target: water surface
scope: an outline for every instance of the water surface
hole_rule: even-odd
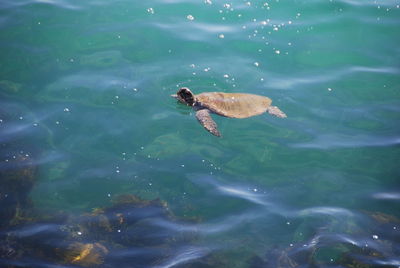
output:
[[[171,212],[184,221],[170,222],[150,216],[150,225],[175,235],[196,233],[196,239],[185,240],[158,263],[146,259],[141,247],[133,243],[123,252],[110,252],[111,261],[119,258],[121,267],[279,267],[319,267],[348,267],[360,263],[374,267],[398,267],[400,263],[400,168],[400,127],[400,2],[395,0],[233,1],[154,0],[148,1],[69,1],[3,0],[0,5],[0,116],[1,170],[7,170],[15,154],[26,153],[37,167],[36,180],[30,196],[35,207],[42,211],[63,211],[77,215],[111,205],[111,199],[121,194],[132,194],[147,200],[158,198],[166,202]],[[189,87],[196,93],[206,91],[243,92],[269,96],[289,117],[284,119],[263,115],[244,120],[214,117],[223,136],[219,139],[211,135],[198,124],[191,109],[175,102],[170,96],[183,86]],[[25,259],[17,267],[55,265],[42,256]],[[28,237],[36,234],[18,226],[13,228]],[[51,225],[43,224],[41,228],[52,234]],[[41,238],[34,242],[39,246],[48,243]]]

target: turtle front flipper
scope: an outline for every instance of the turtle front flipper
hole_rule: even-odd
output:
[[[285,118],[288,116],[276,106],[269,106],[267,110],[268,113],[272,115],[276,116],[280,118]]]
[[[212,118],[208,109],[201,109],[196,112],[196,117],[197,119],[204,128],[212,134],[216,136],[220,137],[221,135],[217,128],[217,124],[215,122]]]

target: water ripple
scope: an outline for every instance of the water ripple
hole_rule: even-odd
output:
[[[393,74],[397,75],[400,74],[400,69],[389,66],[379,66],[375,67],[359,66],[349,66],[343,69],[339,69],[329,70],[323,71],[318,74],[313,73],[311,76],[306,74],[299,77],[293,77],[274,75],[270,75],[271,78],[266,81],[265,85],[272,88],[281,89],[294,89],[298,86],[302,84],[306,85],[319,84],[326,84],[326,82],[336,81],[344,79],[344,77],[352,75],[356,73],[380,73]]]
[[[0,7],[3,8],[11,8],[23,6],[29,6],[33,4],[46,4],[55,6],[59,8],[66,9],[75,10],[79,10],[83,8],[82,7],[75,4],[77,3],[71,4],[72,1],[66,0],[24,0],[22,1],[3,1],[3,2]]]
[[[363,6],[379,6],[377,5],[384,7],[392,7],[399,3],[395,0],[383,0],[379,1],[373,0],[366,1],[348,0],[340,0],[337,2],[341,2],[349,5],[358,7]]]
[[[272,205],[264,200],[265,197],[265,195],[257,194],[251,192],[247,189],[245,189],[237,187],[221,186],[217,186],[217,189],[223,193],[246,200],[250,201],[256,204],[264,205],[264,206],[268,205]]]
[[[326,134],[322,134],[317,137],[311,142],[299,143],[291,145],[292,147],[297,148],[315,148],[320,149],[343,148],[370,147],[382,147],[396,145],[400,144],[400,136],[382,137],[377,136],[359,135],[350,135]]]
[[[218,181],[209,176],[205,177],[191,176],[192,180],[203,185],[212,185],[220,193],[239,199],[249,201],[254,204],[260,205],[267,211],[281,216],[290,218],[307,217],[317,215],[328,215],[334,217],[352,217],[356,215],[353,212],[347,209],[339,207],[327,207],[329,206],[314,207],[297,210],[287,208],[283,205],[273,201],[274,200],[267,200],[267,195],[263,189],[258,189],[255,187],[250,185],[246,186],[239,186]],[[228,219],[225,221],[232,226],[241,222],[236,219],[245,217],[250,218],[257,218],[262,216],[256,212],[248,211],[238,218]],[[219,224],[213,228],[207,227],[209,229],[215,229],[219,231],[230,229],[224,224]],[[253,192],[255,188],[262,193]],[[209,186],[204,186],[209,189]]]
[[[187,262],[192,260],[201,258],[209,253],[209,250],[205,248],[195,247],[186,247],[177,251],[175,254],[175,256],[171,258],[164,263],[156,266],[153,267],[155,268],[168,268],[176,266]]]
[[[175,231],[180,232],[185,232],[189,233],[194,232],[205,235],[208,234],[220,234],[231,230],[239,227],[247,221],[255,220],[263,216],[257,211],[250,210],[242,213],[238,213],[234,215],[229,215],[207,223],[201,224],[183,224],[171,222],[159,218],[155,219],[152,219],[151,224],[152,224]]]
[[[52,231],[56,231],[59,229],[59,225],[55,224],[45,224],[41,223],[39,224],[34,224],[26,226],[12,232],[11,233],[17,237],[23,238],[25,237],[29,237],[37,235],[41,233]]]
[[[400,200],[400,192],[381,192],[379,193],[375,193],[371,196],[376,199],[389,200]]]
[[[341,216],[353,216],[354,214],[350,210],[342,208],[334,207],[311,207],[313,208],[309,208],[298,211],[296,214],[300,216],[305,216],[322,214],[323,215],[336,216],[334,217]]]
[[[151,25],[160,29],[168,30],[172,34],[176,34],[182,37],[183,39],[188,40],[199,41],[208,39],[209,41],[211,36],[215,36],[214,41],[218,40],[217,36],[222,33],[227,34],[225,33],[230,33],[237,32],[241,26],[237,25],[225,25],[217,24],[197,23],[193,23],[190,28],[181,23],[168,23],[162,22],[164,23],[155,23]]]

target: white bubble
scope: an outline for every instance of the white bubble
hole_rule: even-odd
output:
[[[275,50],[276,55],[277,54],[280,54],[280,50]]]
[[[64,108],[64,112],[70,112],[69,108]]]
[[[221,39],[223,39],[225,37],[224,34],[219,34],[218,38],[219,37]]]
[[[210,0],[205,0],[204,3],[207,4],[211,5],[212,3],[212,1]]]
[[[148,8],[147,11],[148,13],[153,14],[154,14],[154,9],[152,8]]]
[[[223,77],[225,78],[229,78],[229,75],[228,74],[224,74]]]
[[[254,64],[257,68],[259,65],[259,63],[258,62],[254,62]]]
[[[373,235],[372,238],[376,240],[377,238],[378,240],[378,235]]]
[[[187,14],[187,19],[191,21],[195,20],[194,19],[194,17],[193,16],[189,14],[188,16]]]

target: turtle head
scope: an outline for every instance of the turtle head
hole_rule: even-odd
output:
[[[174,97],[179,101],[189,106],[194,106],[195,102],[195,97],[193,93],[191,92],[189,88],[184,87],[179,89],[176,95],[171,95]]]

